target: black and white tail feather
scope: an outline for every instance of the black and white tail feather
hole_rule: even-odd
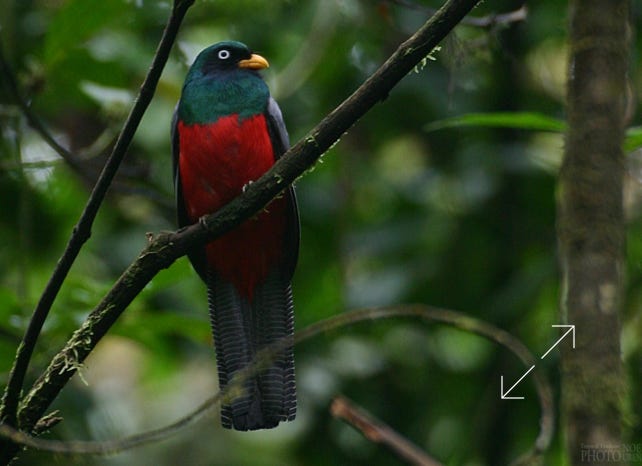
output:
[[[220,389],[226,388],[233,380],[234,375],[254,361],[258,351],[285,338],[292,338],[294,319],[291,286],[288,280],[276,273],[271,273],[266,280],[255,289],[252,301],[240,296],[234,286],[222,280],[210,271],[208,277],[208,292],[210,315],[215,343]],[[295,383],[293,349],[291,345],[275,355],[268,367],[249,377],[231,391],[231,400],[223,404],[221,411],[222,426],[238,430],[251,430],[275,427],[280,422],[294,419],[296,412],[296,388]]]

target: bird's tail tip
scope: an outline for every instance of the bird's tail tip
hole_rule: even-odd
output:
[[[277,427],[280,423],[294,420],[296,416],[296,406],[289,407],[289,411],[277,413],[266,413],[262,408],[260,398],[256,398],[251,401],[251,405],[248,410],[246,402],[242,404],[246,406],[240,406],[234,401],[229,405],[224,406],[221,412],[221,421],[224,428],[242,431],[251,431],[265,429],[271,429]]]

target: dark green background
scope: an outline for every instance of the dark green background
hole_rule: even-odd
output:
[[[531,3],[527,21],[485,28],[461,26],[414,72],[358,123],[297,183],[302,223],[302,247],[294,284],[297,329],[349,309],[419,302],[459,310],[514,333],[539,357],[557,340],[559,282],[555,225],[556,178],[564,143],[562,133],[538,130],[536,115],[563,120],[566,59],[566,4],[559,0],[544,0]],[[529,449],[537,434],[539,410],[530,377],[514,390],[524,401],[502,401],[499,397],[499,376],[515,382],[526,370],[512,354],[480,338],[445,326],[398,320],[364,324],[323,335],[296,347],[299,413],[296,421],[270,432],[240,433],[221,430],[216,412],[167,441],[104,458],[27,453],[17,465],[265,465],[396,464],[398,459],[328,414],[332,396],[343,393],[447,465],[502,465]],[[2,46],[35,110],[59,141],[83,158],[80,171],[71,170],[31,130],[2,87],[0,99],[0,381],[4,385],[17,344],[40,293],[84,205],[90,189],[146,73],[169,10],[168,0],[0,0]],[[280,105],[293,142],[299,139],[358,86],[409,35],[424,22],[430,13],[391,2],[370,0],[270,1],[244,0],[234,2],[197,0],[188,15],[156,94],[86,245],[60,294],[41,337],[28,377],[31,382],[146,243],[145,233],[175,229],[169,136],[170,119],[189,63],[200,49],[221,39],[240,39],[271,62],[264,75]],[[184,257],[154,279],[98,347],[55,404],[65,419],[50,435],[59,439],[112,439],[159,427],[186,415],[217,390],[204,287]],[[641,154],[633,143],[628,158],[625,200],[629,225],[626,299],[623,310],[623,355],[631,382],[630,413],[642,412],[642,223],[640,219]],[[426,125],[452,117],[487,112],[529,112],[522,129],[466,125],[429,131]],[[517,10],[519,1],[484,1],[473,13],[478,17]],[[631,83],[633,99],[639,98],[641,53],[632,29]],[[554,350],[542,363],[559,395],[558,356]],[[562,437],[558,432],[546,464],[563,465]],[[640,418],[630,415],[631,443],[642,437]],[[634,26],[642,27],[639,5],[633,6]],[[639,112],[632,112],[632,126],[641,124]],[[438,8],[437,1],[415,3]]]

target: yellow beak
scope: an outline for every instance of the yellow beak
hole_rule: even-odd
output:
[[[269,63],[265,58],[260,55],[256,54],[252,54],[250,58],[243,60],[239,61],[238,66],[241,68],[246,68],[254,70],[258,70],[263,69],[269,67]]]

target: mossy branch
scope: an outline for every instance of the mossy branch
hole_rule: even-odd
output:
[[[402,78],[412,70],[461,20],[478,2],[478,0],[449,0],[412,37],[402,44],[380,68],[347,99],[318,124],[309,134],[296,144],[263,176],[247,188],[244,193],[214,214],[204,217],[196,224],[173,233],[162,234],[153,239],[148,246],[120,277],[111,290],[93,311],[50,364],[21,402],[18,414],[18,424],[22,430],[29,432],[38,421],[53,400],[75,372],[75,368],[82,362],[130,303],[160,270],[169,266],[178,258],[186,254],[189,248],[215,238],[230,230],[258,211],[309,168],[354,124],[377,103],[385,99]]]

